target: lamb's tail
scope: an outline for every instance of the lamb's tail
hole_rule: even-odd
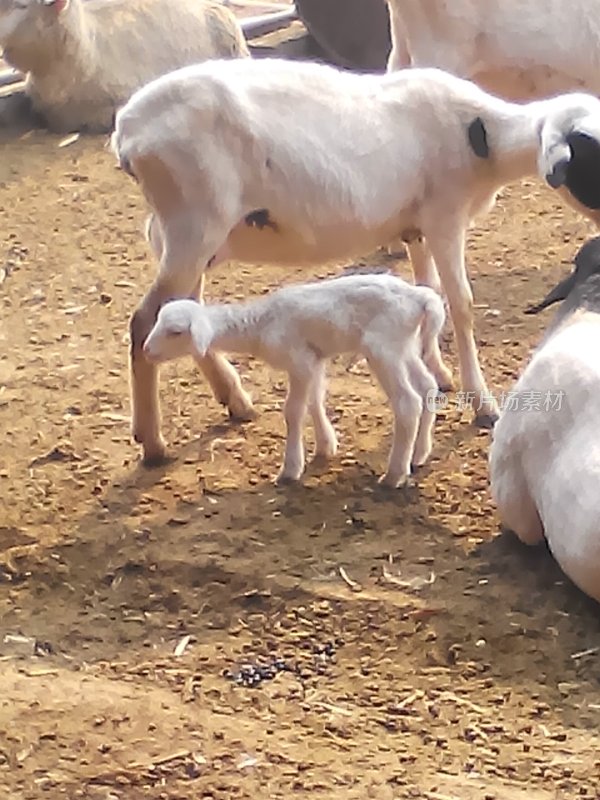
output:
[[[422,358],[426,363],[433,355],[433,350],[447,318],[442,298],[432,289],[428,289],[423,298],[421,328]]]

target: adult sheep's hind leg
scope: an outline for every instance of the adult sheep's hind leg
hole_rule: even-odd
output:
[[[525,544],[534,545],[541,543],[544,538],[543,527],[535,504],[529,492],[526,480],[519,462],[519,457],[510,455],[504,456],[499,447],[493,445],[490,457],[490,475],[491,493],[497,508],[502,525],[510,530]]]
[[[492,428],[498,418],[498,405],[488,389],[480,366],[474,333],[473,297],[465,266],[465,239],[464,228],[458,220],[453,230],[444,230],[432,225],[432,231],[427,237],[432,254],[435,260],[448,301],[453,324],[459,358],[462,386],[468,398],[472,398],[475,405],[475,424],[480,427]]]

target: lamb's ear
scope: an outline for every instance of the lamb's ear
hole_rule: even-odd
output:
[[[203,316],[198,316],[192,321],[191,328],[191,337],[194,348],[198,357],[204,357],[211,345],[213,332],[209,322]]]
[[[472,150],[478,158],[487,159],[490,155],[490,150],[487,138],[487,131],[484,122],[480,117],[476,117],[470,124],[468,128],[468,139]]]
[[[555,303],[563,300],[567,297],[575,285],[577,273],[573,272],[564,279],[548,293],[548,294],[539,304],[528,307],[524,312],[526,314],[536,314]]]

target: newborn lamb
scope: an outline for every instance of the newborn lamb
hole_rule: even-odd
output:
[[[337,438],[325,410],[325,368],[327,359],[343,353],[359,353],[364,356],[390,401],[394,415],[393,441],[387,470],[380,482],[392,487],[403,486],[411,472],[411,464],[422,465],[431,452],[435,410],[425,400],[437,394],[437,383],[428,367],[434,357],[438,336],[445,320],[443,301],[432,288],[409,285],[400,278],[387,274],[359,274],[285,287],[265,297],[242,303],[219,305],[203,305],[191,300],[176,300],[165,304],[144,344],[144,356],[155,363],[189,355],[203,359],[210,349],[251,354],[288,373],[289,385],[284,410],[287,434],[284,462],[277,481],[298,481],[304,470],[303,424],[308,407],[314,425],[317,457],[329,458],[337,452]]]

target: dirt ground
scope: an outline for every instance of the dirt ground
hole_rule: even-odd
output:
[[[332,365],[329,409],[341,439],[341,455],[322,475],[310,470],[301,487],[277,488],[271,483],[282,454],[284,379],[249,358],[235,360],[260,412],[256,423],[231,425],[190,362],[179,362],[162,370],[165,429],[175,461],[163,469],[145,470],[129,434],[128,318],[155,270],[141,233],[145,209],[135,184],[117,170],[101,136],[60,147],[60,138],[39,133],[0,146],[0,551],[0,786],[6,799],[89,798],[96,800],[319,797],[542,800],[599,797],[598,608],[569,585],[544,549],[527,549],[509,535],[500,535],[487,487],[488,433],[475,430],[453,401],[438,419],[434,455],[411,491],[383,491],[375,483],[386,462],[392,419],[380,391],[360,363],[347,372],[345,358]],[[504,192],[494,212],[470,234],[468,256],[477,306],[477,329],[483,365],[495,392],[510,387],[546,320],[520,314],[561,275],[591,228],[540,185],[529,181]],[[211,274],[209,299],[241,298],[310,276],[305,272],[230,267]],[[263,682],[248,687],[250,669],[274,659],[287,669],[262,670]],[[451,336],[443,347],[457,367]],[[407,262],[395,265],[406,276]]]

